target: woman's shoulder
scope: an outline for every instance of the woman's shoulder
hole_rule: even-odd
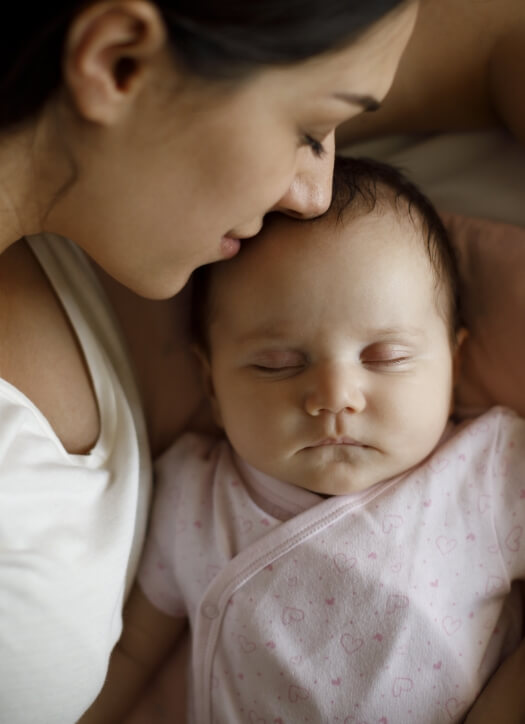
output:
[[[83,452],[91,448],[99,434],[98,412],[89,372],[70,321],[53,288],[25,240],[19,240],[0,256],[0,378],[18,390],[40,410],[69,452]]]
[[[342,143],[379,134],[457,130],[495,126],[502,121],[520,138],[525,140],[525,106],[517,91],[525,70],[525,6],[522,0],[423,0],[420,4],[419,15],[413,35],[403,57],[394,84],[381,109],[373,114],[363,114],[344,126],[339,136]]]
[[[206,398],[196,357],[193,352],[189,327],[189,286],[169,300],[151,300],[140,297],[124,287],[98,268],[97,273],[115,311],[124,333],[141,391],[153,455],[157,457],[169,448],[172,442],[187,430],[213,431],[212,417]]]

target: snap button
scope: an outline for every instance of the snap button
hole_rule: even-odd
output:
[[[218,607],[214,604],[209,603],[203,606],[202,612],[203,616],[209,619],[214,619],[219,616],[219,611]]]

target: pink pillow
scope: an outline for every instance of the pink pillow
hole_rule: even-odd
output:
[[[525,229],[507,224],[443,213],[444,221],[450,232],[458,257],[461,284],[460,289],[464,319],[470,334],[463,346],[461,370],[456,393],[456,409],[459,417],[467,417],[477,414],[495,404],[506,405],[525,417]]]

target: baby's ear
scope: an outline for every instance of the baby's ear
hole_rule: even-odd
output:
[[[462,349],[464,343],[468,336],[468,330],[462,326],[457,332],[455,338],[455,343],[453,351],[453,381],[455,385],[458,382],[461,369]]]
[[[192,349],[198,360],[201,375],[204,385],[204,390],[210,402],[214,420],[219,427],[223,430],[222,418],[218,401],[216,396],[213,382],[213,378],[209,354],[200,344],[193,344]]]

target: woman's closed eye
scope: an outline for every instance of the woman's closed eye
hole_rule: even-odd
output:
[[[302,137],[300,145],[303,146],[308,146],[311,150],[314,156],[318,158],[322,158],[326,154],[326,150],[322,142],[311,135],[306,133],[304,133]]]

